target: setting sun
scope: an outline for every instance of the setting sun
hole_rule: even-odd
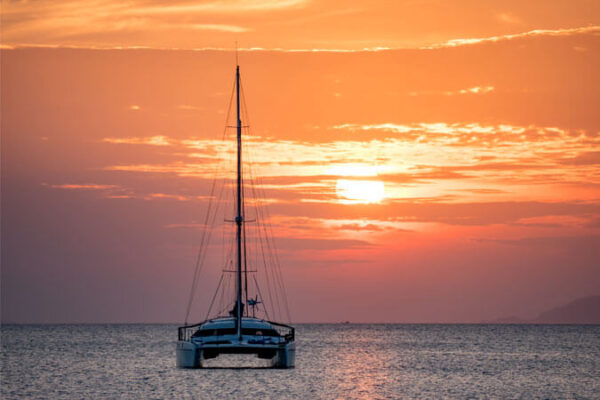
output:
[[[384,183],[381,181],[359,180],[338,179],[337,181],[336,190],[338,197],[342,198],[342,202],[347,203],[377,203],[382,201],[385,196]]]

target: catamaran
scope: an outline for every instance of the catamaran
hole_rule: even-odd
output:
[[[245,181],[242,163],[242,117],[240,75],[240,68],[237,64],[234,84],[236,103],[236,141],[237,146],[235,192],[235,219],[228,221],[234,224],[235,238],[231,259],[226,260],[217,289],[208,308],[206,319],[200,323],[188,324],[190,309],[198,282],[199,268],[203,262],[208,240],[204,235],[201,241],[201,249],[192,281],[192,287],[184,325],[178,328],[178,339],[176,347],[176,363],[179,368],[204,368],[208,361],[224,354],[251,354],[268,361],[268,366],[276,368],[293,368],[295,360],[295,330],[293,326],[269,320],[269,311],[255,275],[250,281],[254,285],[253,294],[248,284],[248,276],[256,271],[248,269],[251,258],[248,253],[246,223],[264,224],[268,222],[268,216],[260,209],[255,220],[246,218],[245,199]],[[265,248],[274,252],[272,238],[260,237],[253,242],[261,249],[262,260],[260,264],[265,268],[267,281],[271,275],[270,283],[284,290],[277,257],[265,255]],[[234,291],[236,296],[230,296],[231,301],[227,301],[227,281],[233,274],[235,278]],[[219,291],[225,308],[217,311],[211,318],[211,311]],[[210,203],[208,208],[206,221],[214,220],[216,213]],[[267,294],[271,301],[282,301],[281,296]],[[256,230],[267,236],[271,230],[262,228]],[[269,270],[268,264],[275,262],[275,267]],[[276,309],[272,306],[270,313],[274,314]],[[228,265],[236,267],[232,269],[226,269]],[[254,192],[257,187],[251,185]],[[284,307],[287,311],[287,300]]]

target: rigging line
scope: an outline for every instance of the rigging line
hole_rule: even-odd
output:
[[[269,272],[270,272],[274,290],[273,289],[274,296],[275,294],[277,313],[279,318],[282,318],[281,307],[280,294],[278,289],[276,275],[276,265],[274,261],[273,254],[273,249],[270,243],[270,238],[267,236],[265,236],[269,258],[270,264]]]
[[[262,251],[261,242],[262,239],[260,235],[260,228],[259,226],[262,222],[259,214],[256,209],[256,201],[254,201],[253,208],[255,212],[255,216],[257,223],[253,224],[252,228],[254,233],[254,238],[253,245],[255,249],[253,253],[255,257],[254,263],[257,267],[261,264],[261,260],[260,256],[262,255],[262,258],[265,259],[264,255],[264,251]],[[256,196],[254,186],[254,181],[251,176],[253,198],[256,200]],[[252,171],[250,169],[250,175],[252,175]]]
[[[198,276],[201,270],[201,265],[202,256],[205,250],[204,246],[207,235],[207,231],[209,228],[208,224],[210,216],[210,212],[212,208],[214,191],[216,183],[216,178],[211,185],[210,198],[209,203],[207,208],[206,217],[204,223],[204,229],[202,234],[198,252],[196,259],[196,263],[192,280],[192,286],[190,290],[190,294],[186,310],[185,321],[186,326],[195,293]]]
[[[223,305],[225,307],[219,312],[221,313],[225,313],[225,315],[228,315],[228,313],[231,309],[231,305],[236,303],[235,294],[232,299],[227,300],[227,294],[225,293]],[[235,293],[236,285],[236,281],[235,283],[236,278],[234,274],[227,274],[228,276],[228,288],[227,293]]]
[[[203,265],[205,265],[205,261],[208,253],[207,249],[214,230],[216,220],[219,210],[224,189],[223,185],[221,185],[215,208],[213,213],[211,213],[211,206],[207,211],[207,215],[213,215],[209,225],[207,223],[207,234],[205,240],[201,243],[201,247],[200,251],[202,255],[200,261],[200,271]],[[199,277],[199,272],[193,282],[194,289],[191,300],[193,300],[193,296],[195,292],[198,285]]]
[[[225,264],[224,269],[228,267],[233,268],[229,265],[227,264],[232,264],[235,250],[235,242],[234,238],[230,235],[228,237],[229,241],[228,246],[228,251],[226,256],[222,259],[225,260]],[[223,242],[223,246],[225,246],[225,239]],[[225,228],[223,231],[225,232]]]
[[[269,276],[273,273],[272,268],[269,268],[263,245],[262,240],[260,240],[261,248],[263,256],[263,262],[265,269],[265,275],[267,282],[267,288],[271,306],[274,312],[277,308],[277,314],[281,315],[279,300],[279,296],[276,287],[272,285],[270,280],[276,285],[275,276]],[[242,100],[242,106],[245,111],[247,123],[249,127],[251,126],[245,95],[243,84],[240,84],[240,89]],[[258,205],[261,205],[260,197],[256,192],[255,185],[252,185],[251,187]],[[250,175],[253,176],[253,164],[248,162]],[[265,241],[268,247],[270,248],[266,230],[265,232]],[[257,227],[259,239],[262,239],[261,230]],[[258,217],[259,210],[262,211],[260,206],[255,206]],[[249,159],[251,153],[247,152]],[[274,292],[275,301],[273,301],[273,294]],[[271,286],[273,286],[273,291],[271,291]],[[261,224],[263,228],[264,231],[264,224]]]
[[[210,227],[208,231],[208,235],[203,245],[203,253],[201,263],[201,265],[204,265],[206,259],[207,253],[206,249],[207,249],[211,237],[214,231],[216,219],[219,214],[219,210],[221,206],[225,184],[226,180],[224,176],[221,180],[220,191],[216,202],[216,206],[210,222]],[[233,90],[235,87],[233,84],[232,89],[232,93],[230,97],[230,101],[228,109],[228,114],[225,120],[228,120],[231,113],[232,102],[233,98]],[[223,143],[226,135],[227,128],[225,127],[221,138]],[[199,275],[198,275],[194,283],[194,288],[197,288],[198,285]],[[217,166],[224,164],[224,159]],[[210,209],[208,213],[210,216]]]
[[[289,322],[291,322],[291,317],[288,304],[287,293],[285,286],[281,269],[281,264],[278,253],[277,248],[272,229],[272,226],[270,222],[271,216],[268,208],[264,206],[267,217],[267,222],[266,224],[271,233],[271,237],[274,251],[273,253],[275,260],[276,269],[278,273],[279,282],[281,287],[282,295],[287,316]],[[258,190],[262,190],[264,194],[265,191],[260,184]]]
[[[255,188],[254,171],[252,159],[252,153],[250,150],[249,139],[244,142],[247,158],[249,162],[245,164],[248,166],[247,169],[249,177],[251,191],[254,196],[253,204],[256,212],[256,202],[257,194]],[[248,126],[246,129],[246,136],[248,139],[251,135],[250,130],[250,121],[248,113],[247,106],[245,99],[245,94],[242,83],[241,88],[242,102],[242,106],[245,116],[245,117],[248,122]],[[256,235],[260,242],[260,230],[258,226],[260,223],[259,221],[255,230],[258,234]],[[256,213],[257,217],[257,221],[260,219],[257,211]],[[264,258],[264,249],[263,252],[263,260]],[[254,277],[255,281],[256,279],[255,275]],[[271,304],[273,303],[271,300]],[[265,309],[266,311],[266,304]]]
[[[268,208],[262,199],[266,199],[266,195],[261,177],[257,175],[257,190],[262,194],[254,196],[259,200],[257,208],[263,211],[267,215],[263,217],[265,222],[263,225],[269,230],[270,234],[265,234],[266,237],[271,239],[273,251],[271,254],[273,258],[275,273],[281,294],[283,299],[284,307],[288,320],[291,321],[287,297],[287,291],[286,291],[281,269],[281,262],[280,262],[271,222],[271,216]]]
[[[225,228],[225,225],[221,230],[221,260],[227,262],[233,250],[233,242],[229,236],[229,227]],[[228,187],[229,180],[229,176],[224,175],[222,181],[223,179],[223,188]],[[231,167],[231,160],[227,158],[228,166],[228,171]],[[224,217],[228,211],[225,204],[223,208],[224,212]],[[229,155],[229,150],[224,153]],[[223,199],[224,202],[228,202],[227,200]]]
[[[205,244],[205,239],[207,235],[208,224],[208,220],[210,216],[210,211],[212,207],[214,191],[217,179],[217,174],[220,164],[219,162],[215,167],[213,181],[211,187],[211,193],[205,219],[205,229],[202,235],[198,253],[196,259],[196,263],[192,280],[192,283],[184,320],[186,326],[188,320],[196,290],[197,284],[202,267],[203,264],[201,255],[205,254],[206,247]],[[233,100],[233,88],[232,88],[226,121],[228,120]],[[226,127],[223,132],[222,139],[223,141],[226,131]],[[208,235],[210,239],[210,233]]]
[[[225,294],[228,290],[229,284],[229,279],[230,277],[228,273],[225,277],[225,280],[221,289],[220,295],[219,298],[219,307],[217,312],[217,316],[219,315],[221,311],[224,307],[225,299]]]
[[[208,234],[206,240],[203,244],[202,249],[202,256],[200,262],[201,266],[205,265],[205,261],[208,253],[207,250],[211,238],[214,231],[215,224],[218,213],[220,206],[220,201],[222,197],[223,187],[221,184],[221,189],[219,192],[219,194],[214,212],[212,215],[212,219],[210,222],[210,226],[206,228],[208,229]],[[199,279],[199,273],[194,282],[194,287],[197,288]],[[208,211],[210,212],[210,208]]]
[[[265,234],[268,241],[270,238],[269,248],[273,250],[269,253],[272,258],[274,274],[276,282],[279,286],[279,290],[283,299],[283,305],[289,321],[291,321],[285,288],[282,277],[280,264],[271,223],[271,218],[268,207],[261,202],[260,207],[265,214],[263,227],[269,232]],[[260,183],[257,190],[262,191],[263,195],[262,197],[265,198],[264,191]],[[258,177],[259,181],[260,177]]]
[[[267,283],[267,292],[269,299],[269,303],[275,313],[273,297],[271,289],[270,277],[268,272],[269,270],[265,248],[265,240],[262,235],[262,232],[258,226],[257,229],[258,244],[261,251],[262,261],[264,268],[264,272]],[[258,208],[257,210],[257,219],[262,220]]]
[[[218,317],[224,311],[222,310],[227,310],[231,309],[229,307],[231,302],[228,298],[227,293],[230,293],[230,291],[233,291],[232,286],[232,282],[234,278],[232,274],[227,274],[226,283],[226,287],[222,289],[221,300],[221,306],[219,311],[217,315]]]
[[[265,228],[265,237],[267,245],[270,250],[270,256],[273,267],[271,272],[273,276],[272,278],[275,285],[274,291],[276,299],[276,304],[280,315],[281,313],[279,295],[280,293],[283,300],[283,304],[287,319],[291,321],[287,296],[281,270],[281,264],[277,252],[276,243],[275,245],[272,226],[270,222],[270,213],[263,200],[267,198],[262,185],[261,176],[257,176],[256,182],[254,181],[253,164],[248,162],[249,168],[249,174],[252,181],[258,185],[252,184],[251,186],[256,202],[255,208],[258,216],[259,210],[264,211],[263,216],[264,223],[261,225]],[[249,131],[251,125],[245,97],[245,92],[242,84],[240,84],[242,103],[246,116],[247,123]],[[247,150],[248,158],[250,158],[251,152]],[[248,131],[248,136],[251,134]]]
[[[247,265],[247,249],[246,222],[246,198],[245,189],[244,168],[242,163],[242,168],[240,172],[240,188],[242,200],[241,201],[241,207],[240,214],[242,215],[244,223],[242,225],[242,230],[241,234],[242,238],[243,254],[244,282],[245,302],[246,306],[245,308],[246,316],[249,316],[248,298]],[[247,148],[246,141],[247,143],[247,137],[246,140],[242,142],[242,147]],[[242,118],[247,116],[239,116]],[[239,82],[241,83],[241,78]],[[243,128],[242,131],[243,134]]]
[[[217,290],[215,292],[213,296],[209,307],[206,315],[205,320],[208,320],[208,316],[210,315],[210,311],[211,311],[216,297],[218,293],[218,291],[222,283],[224,275],[224,273],[222,273],[219,281],[217,286]]]
[[[267,319],[271,320],[270,319],[266,305],[264,302],[264,300],[258,284],[258,282],[255,276],[253,276],[257,290],[258,295],[262,304],[263,304],[264,311],[267,318]]]
[[[272,288],[270,275],[269,272],[270,269],[268,265],[267,258],[265,250],[265,243],[266,239],[262,235],[259,230],[259,243],[261,248],[261,252],[263,260],[264,272],[267,284],[267,294],[269,298],[269,303],[272,309],[273,313],[275,313],[276,302],[273,301],[273,296],[271,288]]]
[[[278,284],[276,272],[277,264],[273,254],[273,251],[270,239],[272,240],[266,228],[270,223],[269,221],[270,217],[265,216],[268,210],[266,206],[264,205],[260,195],[257,195],[258,202],[257,209],[260,213],[263,224],[260,225],[263,228],[264,238],[267,248],[267,253],[269,256],[269,260],[266,264],[271,266],[267,269],[268,287],[269,290],[271,285],[270,281],[273,280],[273,291],[275,294],[275,305],[277,308],[278,314],[281,316],[279,293],[282,289]],[[258,185],[258,190],[260,190],[260,185]],[[283,297],[286,293],[281,293]]]
[[[248,286],[247,275],[248,271],[247,266],[247,257],[246,226],[245,222],[242,227],[243,231],[243,246],[244,268],[244,282],[245,288],[246,312],[246,316],[248,316],[248,311],[249,313],[248,306]],[[245,217],[245,210],[244,212],[244,219]]]
[[[247,225],[245,222],[243,225],[243,245],[244,267],[244,283],[246,306],[248,303],[248,279],[247,275],[248,271],[248,253],[247,248],[248,244]],[[250,133],[248,127],[245,128],[246,135],[246,139],[243,143],[243,145],[248,162],[246,163],[250,168],[246,168],[250,177],[250,186],[252,190],[254,190],[253,185],[251,167],[251,155],[250,157],[249,142]],[[242,183],[242,196],[243,200],[242,204],[242,208],[244,220],[246,220],[247,215],[246,208],[247,201],[246,190],[246,180],[242,171],[242,175],[241,179]],[[247,110],[244,103],[243,105],[244,117],[248,120]],[[249,307],[246,307],[246,315],[249,316]],[[243,90],[241,86],[240,88],[243,96]]]

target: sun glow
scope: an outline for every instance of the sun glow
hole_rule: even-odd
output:
[[[378,173],[382,172],[383,168],[379,166],[374,166],[361,164],[351,163],[345,163],[332,166],[326,170],[326,174],[336,175],[341,176],[361,176],[359,177],[368,176],[377,176]]]
[[[339,198],[340,197],[342,202],[351,204],[356,203],[379,203],[384,199],[385,195],[384,183],[382,181],[360,180],[337,179],[336,191]]]

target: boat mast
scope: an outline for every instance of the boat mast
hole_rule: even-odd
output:
[[[237,115],[237,215],[235,219],[237,226],[237,232],[236,236],[237,242],[237,289],[236,312],[236,325],[238,338],[241,342],[242,299],[242,225],[243,221],[242,210],[242,176],[241,163],[242,141],[241,132],[242,128],[240,114],[240,80],[239,65],[236,65],[236,93]]]

